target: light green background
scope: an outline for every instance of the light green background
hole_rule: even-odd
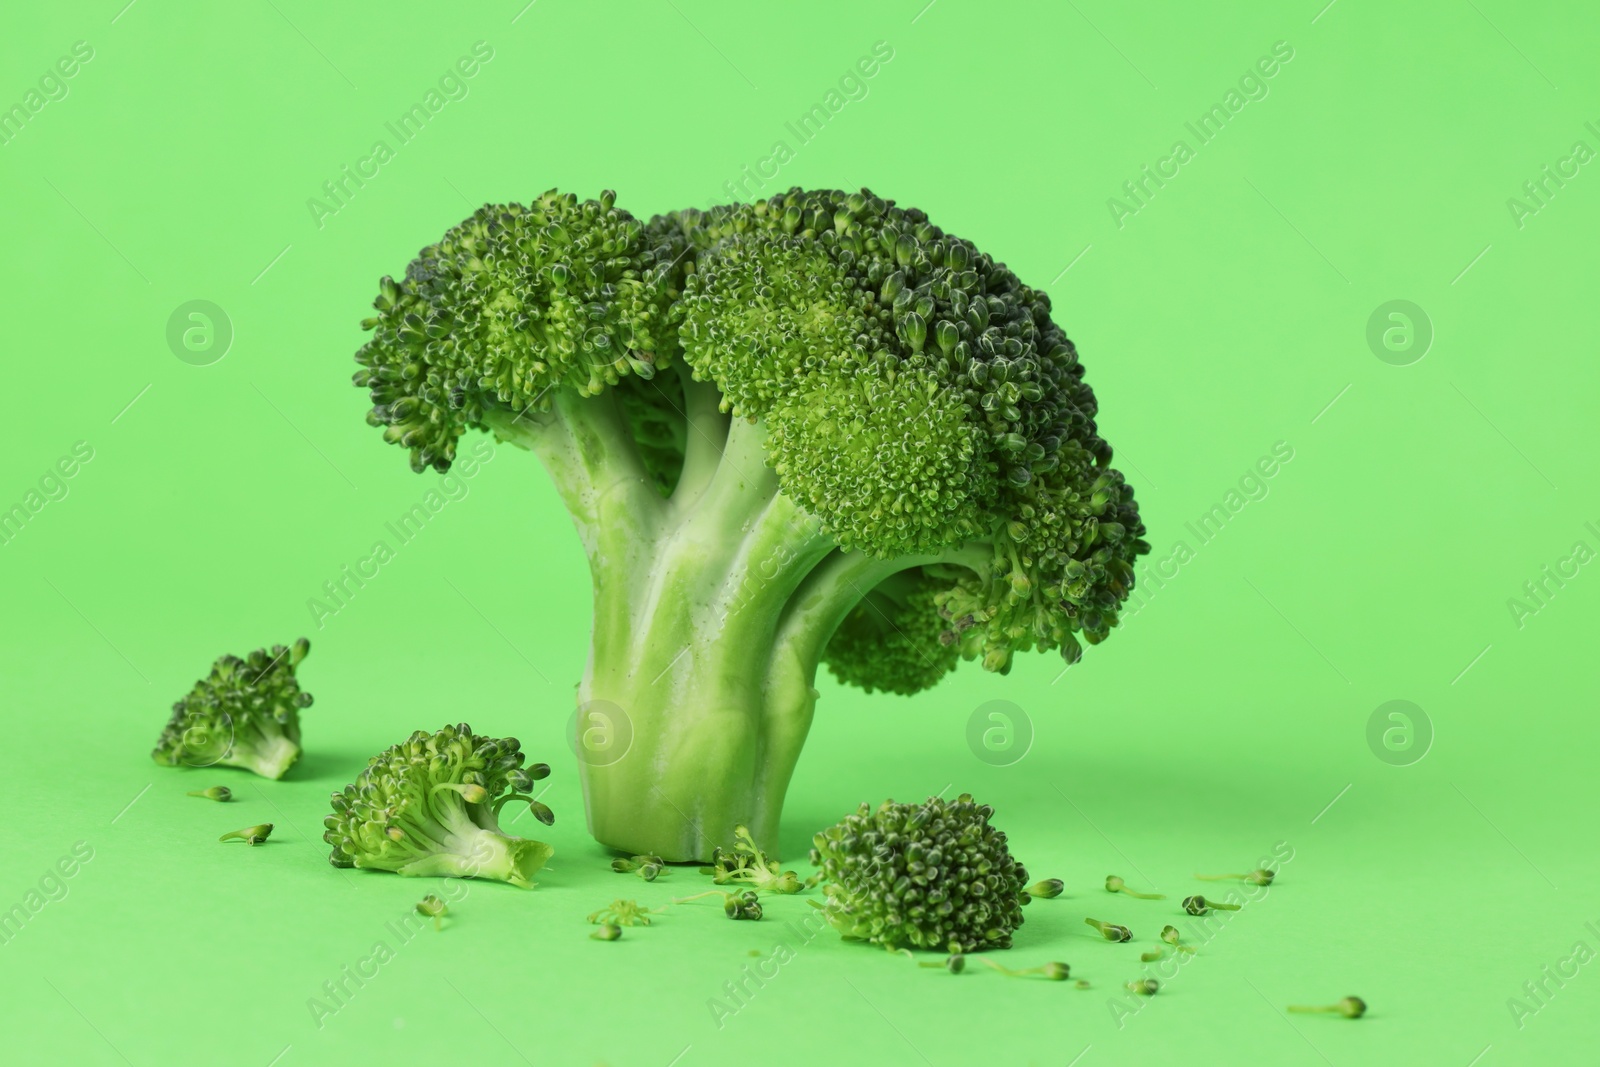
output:
[[[0,1039],[11,1062],[95,1064],[563,1063],[1062,1063],[1483,1064],[1579,1062],[1600,1035],[1600,967],[1590,963],[1535,1002],[1522,989],[1584,944],[1599,950],[1593,651],[1600,568],[1585,565],[1520,625],[1506,603],[1584,542],[1597,551],[1595,296],[1600,177],[1586,164],[1519,227],[1506,201],[1583,142],[1600,151],[1594,18],[1491,0],[1208,5],[805,4],[791,10],[690,0],[629,4],[342,5],[266,0],[227,5],[108,1],[7,10],[0,39],[0,105],[15,103],[80,39],[94,55],[0,152],[5,434],[0,506],[16,504],[81,440],[94,455],[0,552],[2,706],[0,910],[20,902],[78,841],[94,855],[0,952]],[[658,903],[703,881],[686,870],[652,886],[611,874],[583,831],[577,777],[561,735],[585,652],[588,597],[580,550],[537,463],[506,446],[339,614],[316,627],[306,604],[432,487],[366,425],[350,358],[376,281],[483,201],[610,187],[638,215],[709,202],[783,140],[793,154],[769,185],[861,186],[918,206],[1049,291],[1102,399],[1102,425],[1143,502],[1157,561],[1185,540],[1193,558],[1067,679],[1053,657],[1024,658],[1006,679],[969,667],[915,699],[864,695],[827,681],[782,827],[787,852],[860,801],[969,790],[989,801],[1033,874],[1067,879],[1068,896],[1032,905],[1008,964],[1067,960],[1094,988],[921,970],[881,952],[683,907],[613,946],[587,940],[583,915],[618,894]],[[464,719],[552,760],[555,862],[535,892],[474,884],[444,933],[416,937],[319,1030],[306,1001],[371,948],[429,885],[329,868],[319,831],[328,793],[407,731]],[[308,757],[286,782],[159,769],[145,756],[174,701],[215,654],[310,635]],[[1281,841],[1294,851],[1275,888],[1242,911],[1135,1016],[1118,1021],[1108,1004],[1175,905],[1106,896],[1106,873],[1184,896],[1196,871],[1248,867]],[[321,228],[306,205],[480,40],[494,57]],[[169,314],[194,298],[223,307],[236,334],[226,358],[201,368],[176,359],[164,337]],[[1435,337],[1421,362],[1393,367],[1368,350],[1368,315],[1393,298],[1425,308]],[[974,707],[1013,700],[1033,723],[1032,749],[1010,767],[981,763],[964,740]],[[1395,767],[1367,747],[1368,717],[1394,698],[1420,705],[1435,737],[1421,761]],[[1294,458],[1205,546],[1186,530],[1281,441]],[[1294,54],[1209,144],[1185,130],[1281,40]],[[881,41],[894,56],[804,145],[787,129]],[[782,939],[796,956],[720,1029],[706,1002]],[[1119,229],[1106,202],[1182,138],[1194,156]],[[1372,1004],[1363,1022],[1279,1012],[1350,993]],[[268,848],[219,847],[217,834],[259,820],[279,824]],[[1128,922],[1134,945],[1094,941],[1084,915]],[[227,809],[182,796],[216,781],[241,794]],[[769,906],[778,921],[810,910],[792,898]]]

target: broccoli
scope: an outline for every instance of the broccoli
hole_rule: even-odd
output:
[[[586,201],[551,190],[528,204],[486,205],[421,252],[400,280],[382,278],[354,382],[371,393],[368,422],[409,453],[413,470],[448,470],[467,429],[486,430],[541,459],[576,526],[593,574],[593,636],[578,703],[623,711],[629,747],[581,766],[590,831],[604,845],[676,861],[703,860],[741,824],[773,850],[781,804],[813,714],[820,662],[844,683],[906,695],[930,688],[963,658],[1004,674],[1019,651],[1057,650],[1069,665],[1110,633],[1134,584],[1134,560],[1149,549],[1133,496],[1095,424],[1097,407],[1074,346],[1052,318],[1049,296],[917,211],[871,194],[793,190],[764,200],[638,219],[615,206],[614,192]]]
[[[930,949],[959,954],[991,948],[1010,948],[1012,933],[1023,924],[1022,907],[1030,901],[1026,869],[1011,856],[1004,833],[988,825],[993,809],[964,794],[951,802],[933,796],[921,805],[885,803],[874,810],[868,805],[815,836],[811,862],[822,869],[825,903],[820,906],[831,925],[848,939],[869,941],[890,948]]]
[[[173,713],[152,754],[156,762],[168,766],[208,767],[217,765],[244,768],[269,779],[281,779],[301,754],[299,711],[312,705],[312,695],[300,690],[294,671],[309,651],[309,642],[303,637],[288,647],[280,645],[252,652],[244,659],[227,654],[216,660],[209,676],[199,679],[188,696],[173,705]]]
[[[525,801],[537,813],[550,811],[525,794],[550,772],[544,763],[525,768],[519,741],[478,735],[464,722],[430,734],[419,731],[373,758],[354,783],[332,796],[333,813],[324,818],[331,865],[393,871],[405,876],[486,878],[526,888],[554,851],[547,843],[503,834],[497,813],[510,801]]]

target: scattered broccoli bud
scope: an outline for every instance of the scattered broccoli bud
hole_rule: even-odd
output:
[[[1191,916],[1202,916],[1212,909],[1231,911],[1239,911],[1241,906],[1209,900],[1205,897],[1200,895],[1186,897],[1182,902],[1182,909]]]
[[[1085,979],[1080,979],[1075,982],[1075,987],[1080,990],[1088,989],[1091,988],[1091,984]]]
[[[966,957],[959,952],[948,956],[941,960],[929,961],[919,961],[918,966],[924,968],[942,968],[953,974],[960,974],[964,970]]]
[[[249,845],[258,845],[266,841],[273,831],[273,824],[261,824],[227,833],[219,837],[219,842],[226,842],[232,840],[242,840]]]
[[[526,794],[535,780],[516,739],[478,735],[464,722],[430,734],[420,731],[374,757],[352,785],[332,795],[333,812],[324,819],[324,840],[333,847],[329,861],[335,866],[392,871],[406,876],[473,877],[496,880],[526,888],[554,852],[548,843],[506,835],[497,822],[500,809],[510,801],[533,802]]]
[[[1180,952],[1191,953],[1197,951],[1194,947],[1181,943],[1179,931],[1173,925],[1166,925],[1160,933],[1160,939]]]
[[[1028,892],[1032,897],[1047,899],[1052,899],[1060,896],[1064,890],[1064,882],[1060,879],[1046,879],[1035,883],[1028,888]]]
[[[653,881],[668,870],[661,857],[652,855],[636,855],[631,857],[613,859],[611,865],[613,871],[619,873],[633,873],[646,881]]]
[[[1004,833],[988,825],[994,810],[964,793],[952,802],[934,796],[920,805],[886,802],[874,810],[868,805],[813,838],[825,881],[823,909],[830,923],[845,937],[889,946],[947,950],[951,954],[1010,947],[1012,933],[1023,923],[1022,906],[1030,901],[1026,869],[1011,856]]]
[[[1052,962],[1036,967],[1021,969],[1010,969],[988,958],[982,958],[982,962],[994,969],[1008,976],[1019,977],[1035,975],[1041,975],[1045,978],[1052,981],[1064,981],[1069,978],[1070,968],[1068,964],[1060,962]]]
[[[1127,982],[1126,987],[1129,991],[1141,996],[1153,996],[1159,991],[1159,983],[1156,979],[1146,978]]]
[[[725,892],[717,890],[708,890],[703,892],[680,898],[674,898],[672,903],[685,903],[708,896],[720,896],[724,902],[724,912],[732,920],[761,920],[763,912],[756,890]]]
[[[294,672],[309,650],[309,642],[302,637],[292,645],[256,650],[243,659],[227,654],[216,660],[209,675],[197,681],[188,696],[173,705],[173,713],[152,753],[155,762],[168,766],[228,766],[242,768],[271,779],[280,779],[301,755],[300,710],[313,704],[311,695],[300,690]]]
[[[1239,881],[1258,886],[1269,886],[1273,883],[1275,876],[1274,871],[1258,868],[1242,874],[1194,875],[1197,880],[1214,881]]]
[[[613,923],[604,923],[589,935],[591,939],[606,941],[615,941],[621,938],[622,932],[621,927]]]
[[[795,894],[812,884],[809,879],[804,885],[794,871],[782,871],[778,863],[767,859],[766,855],[755,843],[747,827],[741,825],[734,828],[735,843],[732,852],[725,852],[719,847],[714,849],[712,866],[701,868],[702,873],[712,874],[714,884],[746,883],[759,892]]]
[[[1314,1006],[1290,1005],[1287,1010],[1296,1013],[1335,1013],[1353,1019],[1362,1017],[1368,1008],[1361,998],[1353,996],[1343,998],[1335,1004],[1324,1006]]]
[[[432,918],[436,930],[442,929],[442,917],[448,913],[449,909],[445,902],[435,894],[429,894],[414,907],[418,914]]]
[[[1126,942],[1131,941],[1133,936],[1131,930],[1127,927],[1090,918],[1085,918],[1084,922],[1098,931],[1106,940],[1114,942]]]
[[[229,802],[232,798],[231,790],[223,786],[215,786],[200,790],[190,791],[185,795],[221,802]]]
[[[629,899],[618,899],[588,916],[588,922],[595,924],[619,926],[647,926],[652,924],[651,916],[662,912],[666,908],[650,909],[639,905],[637,901]]]
[[[1160,948],[1142,953],[1139,960],[1146,963],[1158,961],[1163,957],[1163,952]]]
[[[1164,894],[1154,894],[1138,892],[1127,887],[1121,877],[1115,875],[1111,875],[1106,878],[1105,887],[1108,892],[1119,892],[1134,898],[1147,900],[1156,899],[1165,899]]]

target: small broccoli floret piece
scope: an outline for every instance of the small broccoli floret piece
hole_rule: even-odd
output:
[[[498,812],[509,801],[524,801],[538,814],[549,810],[527,795],[533,783],[550,773],[545,763],[526,768],[518,740],[477,735],[464,722],[430,734],[419,731],[373,758],[354,783],[332,796],[333,813],[324,819],[324,838],[332,847],[330,862],[335,866],[391,871],[408,876],[485,878],[527,888],[554,851],[547,843],[506,835],[498,824]]]
[[[648,909],[632,899],[618,899],[588,915],[588,922],[605,926],[647,926],[652,924],[652,916],[663,912],[665,908]]]
[[[224,786],[214,786],[202,790],[188,791],[187,796],[211,800],[219,802],[229,802],[232,798],[232,791]]]
[[[1026,869],[1010,853],[1004,833],[988,825],[994,809],[976,804],[968,793],[950,802],[934,796],[921,805],[885,803],[874,810],[868,805],[814,837],[813,862],[823,869],[826,917],[843,936],[896,948],[906,947],[959,953],[1010,947],[1012,933],[1023,924],[1022,907],[1030,901]]]
[[[290,646],[276,645],[271,650],[259,649],[242,659],[228,654],[217,659],[209,675],[197,681],[189,695],[173,705],[173,713],[151,756],[165,766],[228,766],[242,768],[271,779],[280,779],[301,755],[300,710],[312,705],[312,695],[300,690],[294,671],[309,651],[309,642],[303,637]]]
[[[731,852],[725,852],[718,847],[714,851],[712,865],[701,870],[712,875],[715,884],[741,883],[750,885],[758,892],[794,894],[807,887],[794,871],[784,871],[776,861],[770,860],[756,843],[747,827],[740,825],[734,828],[735,845]]]

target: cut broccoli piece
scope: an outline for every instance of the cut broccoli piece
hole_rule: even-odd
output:
[[[988,825],[993,809],[964,794],[951,803],[934,796],[920,805],[886,802],[875,810],[865,804],[838,824],[815,835],[811,861],[822,869],[827,920],[847,939],[868,941],[890,948],[930,949],[954,954],[1010,947],[1012,933],[1023,924],[1022,907],[1031,900],[1025,868],[1009,852],[1005,834]]]
[[[198,680],[188,696],[173,705],[173,713],[151,756],[165,766],[226,766],[242,768],[271,779],[280,779],[301,755],[300,710],[313,704],[311,694],[301,691],[294,672],[309,651],[309,642],[303,637],[290,646],[276,645],[271,650],[259,649],[242,658],[226,654],[217,660],[208,676]]]
[[[430,734],[419,731],[373,758],[354,783],[332,796],[333,813],[324,819],[324,838],[332,847],[330,862],[335,866],[391,871],[407,876],[484,878],[531,888],[531,878],[554,853],[548,843],[506,835],[498,824],[498,812],[510,801],[525,801],[544,822],[550,810],[527,795],[534,782],[549,775],[548,764],[525,767],[519,741],[476,735],[465,722]]]

